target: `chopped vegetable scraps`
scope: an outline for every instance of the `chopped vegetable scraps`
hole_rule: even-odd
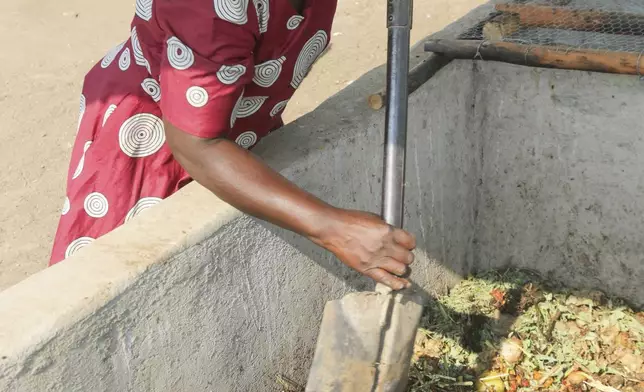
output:
[[[644,392],[644,312],[637,312],[620,299],[612,298],[597,290],[585,291],[568,289],[531,271],[512,269],[501,271],[487,271],[465,279],[447,294],[428,304],[417,335],[408,392],[454,392],[468,391],[497,392],[553,391],[570,392],[593,391]]]

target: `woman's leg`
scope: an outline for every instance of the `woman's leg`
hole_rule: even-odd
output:
[[[189,176],[174,159],[166,143],[161,115],[156,103],[141,90],[126,94],[92,94],[91,84],[87,80],[81,100],[81,117],[68,173],[65,202],[55,238],[50,263],[52,265],[63,260],[101,236],[116,228],[175,192],[190,181]]]

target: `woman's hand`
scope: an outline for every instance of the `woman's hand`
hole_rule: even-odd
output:
[[[405,231],[386,224],[380,217],[366,212],[346,210],[338,210],[328,218],[333,220],[327,225],[320,238],[313,238],[312,240],[333,253],[337,257],[345,264],[353,269],[394,290],[398,290],[410,287],[410,281],[399,276],[406,274],[409,265],[415,260],[412,251],[416,246],[414,236]]]

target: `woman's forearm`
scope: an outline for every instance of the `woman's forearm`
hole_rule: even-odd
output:
[[[410,282],[400,276],[404,274],[414,258],[411,251],[415,246],[415,238],[406,232],[389,226],[380,217],[369,213],[335,208],[299,188],[278,173],[271,169],[250,153],[232,142],[224,139],[206,140],[191,136],[166,122],[166,137],[176,159],[194,179],[225,201],[244,212],[304,236],[335,254],[344,264],[365,275],[396,290],[411,286]]]
[[[333,229],[329,226],[337,220],[331,217],[337,214],[336,209],[297,187],[285,178],[267,166],[249,152],[230,141],[223,139],[205,141],[185,134],[166,122],[166,132],[169,144],[178,162],[184,167],[191,177],[226,202],[244,212],[305,236],[316,242],[320,242],[325,232]]]

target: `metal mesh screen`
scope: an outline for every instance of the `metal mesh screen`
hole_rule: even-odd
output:
[[[548,47],[549,50],[564,50],[571,49],[605,52],[624,52],[640,54],[644,52],[644,0],[519,0],[495,3],[495,12],[486,20],[458,38],[462,40],[476,40],[490,42],[504,42],[525,45],[536,45]]]

